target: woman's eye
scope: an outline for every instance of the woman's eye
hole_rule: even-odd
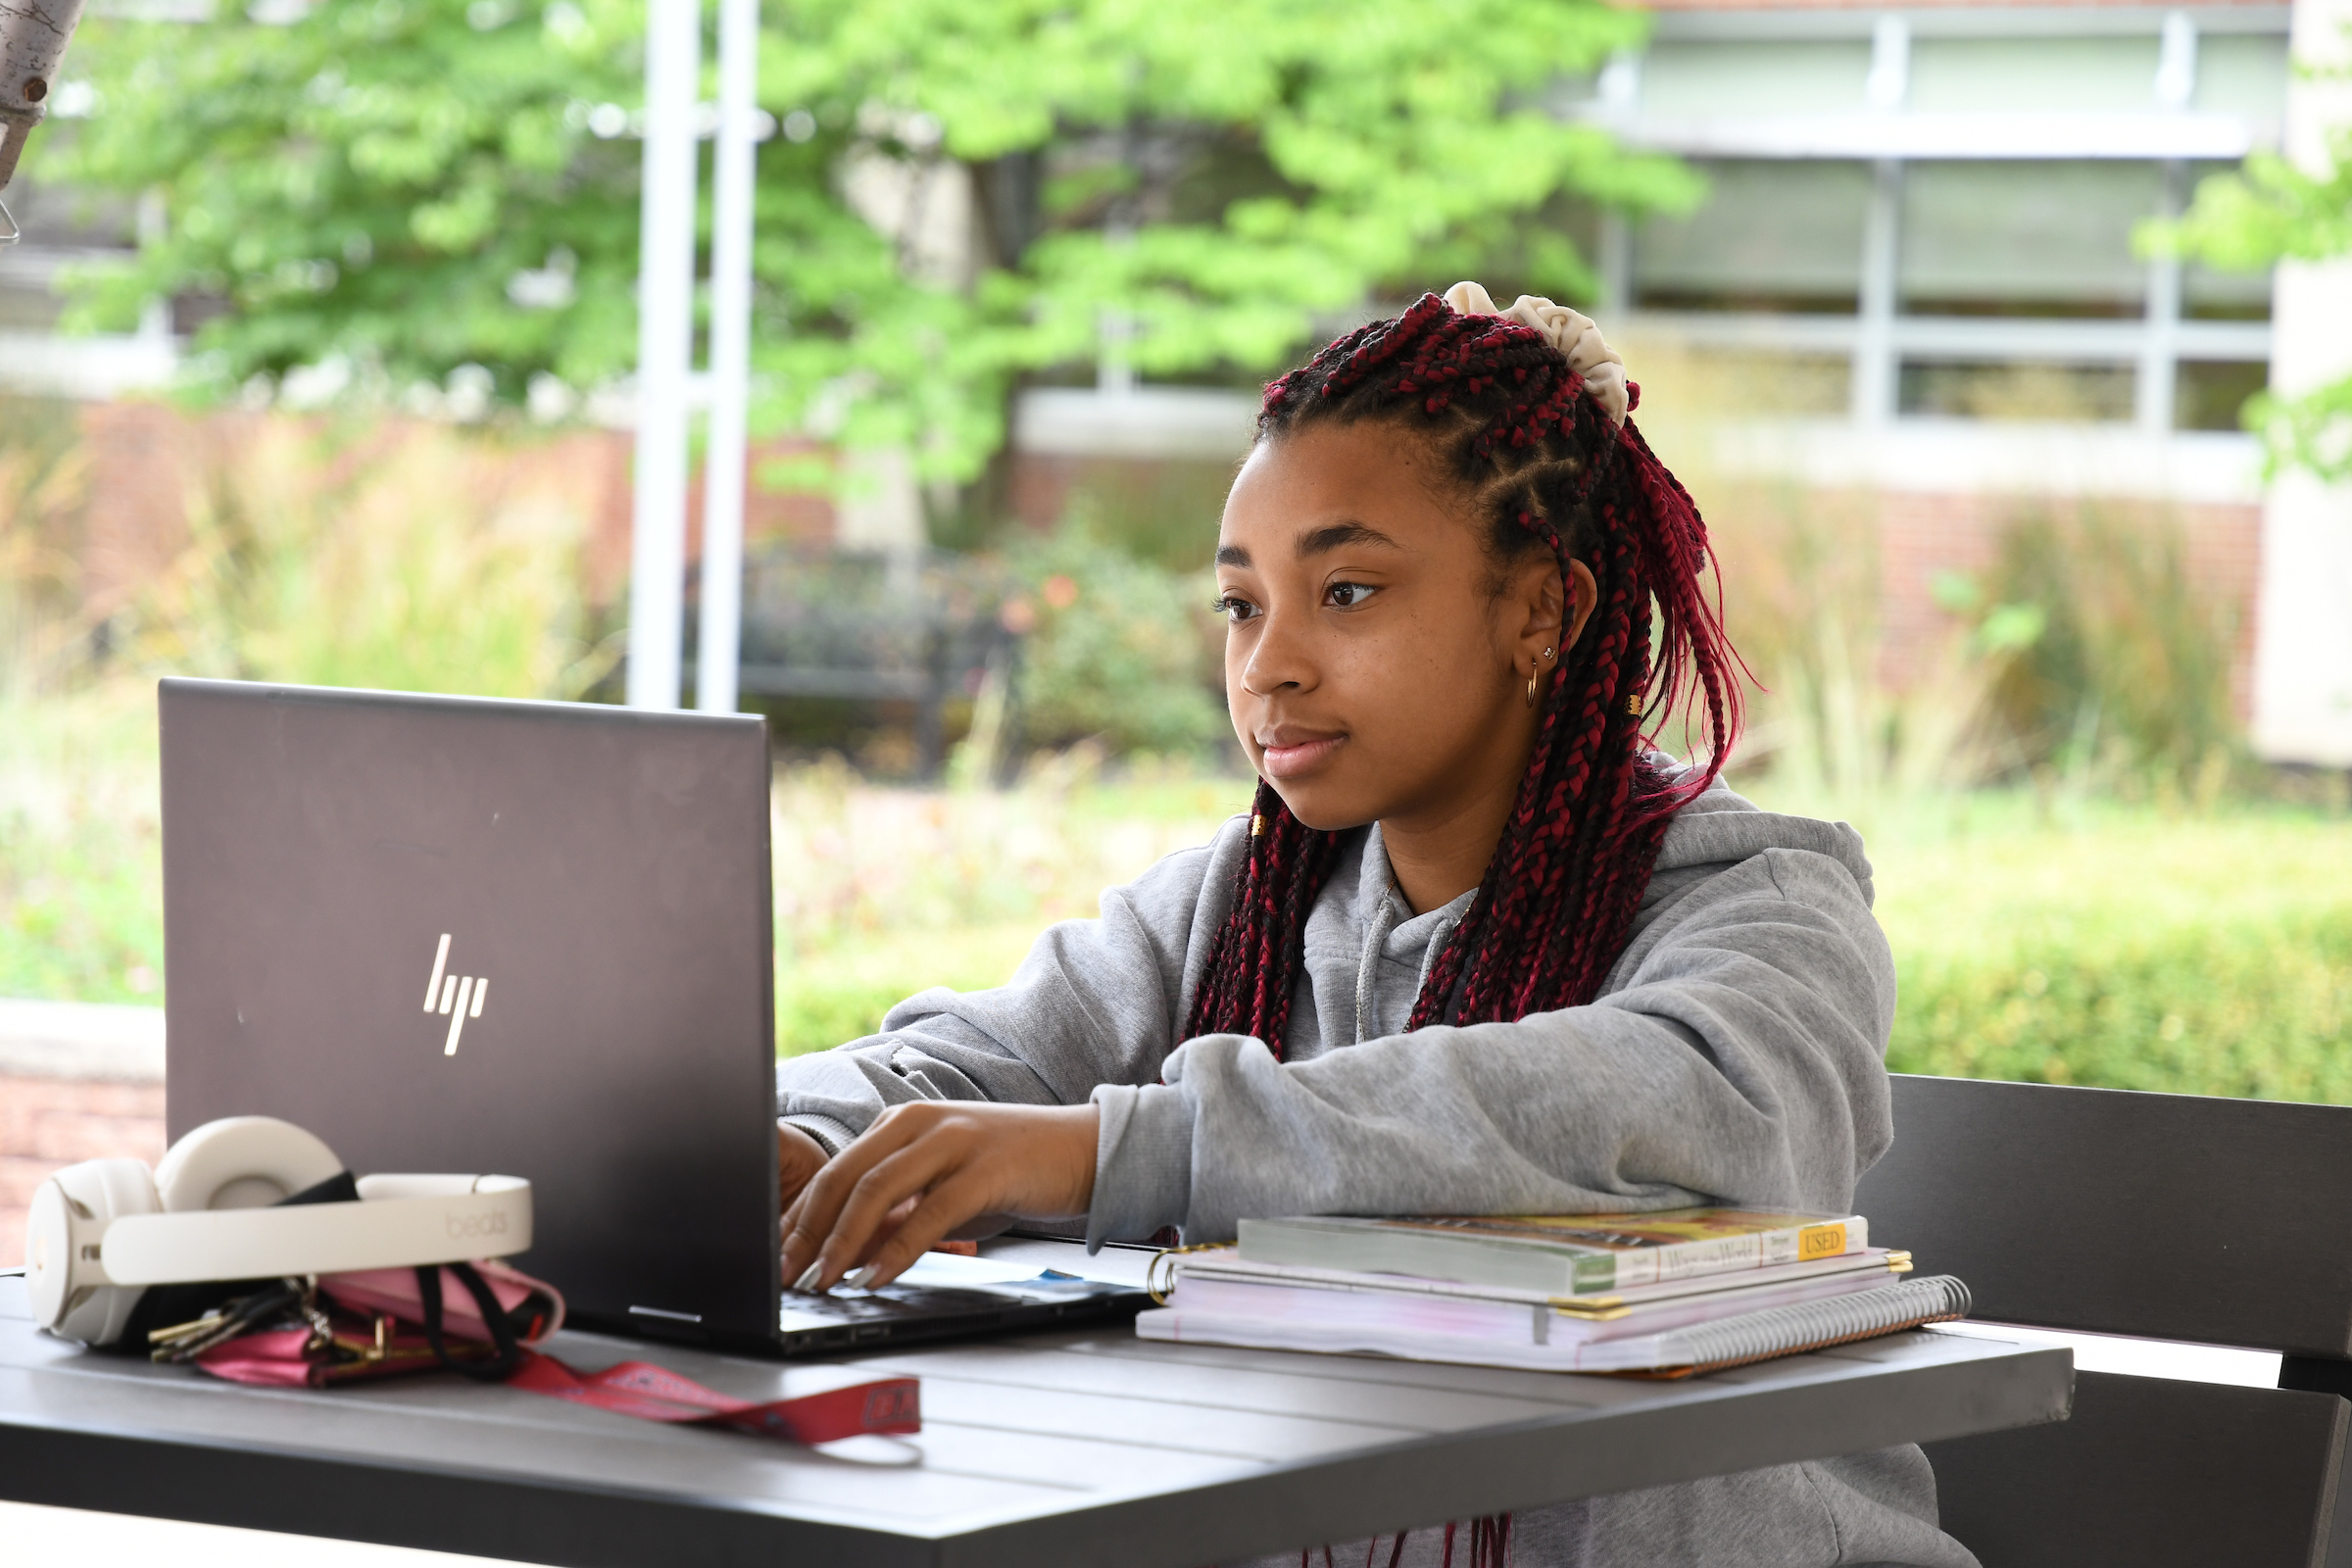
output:
[[[1249,601],[1231,596],[1223,596],[1214,601],[1211,608],[1216,612],[1222,615],[1231,623],[1238,624],[1255,617],[1259,612],[1256,607]]]
[[[1376,591],[1372,586],[1353,582],[1339,582],[1326,589],[1325,601],[1337,608],[1355,608],[1366,602]]]

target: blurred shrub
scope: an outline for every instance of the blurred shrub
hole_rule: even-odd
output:
[[[2050,764],[2079,775],[2096,768],[2110,785],[2144,781],[2210,794],[2239,738],[2230,691],[2230,654],[2235,630],[2229,607],[2195,591],[2185,561],[2185,543],[2177,519],[2153,510],[2128,514],[2087,507],[2065,514],[2035,508],[2019,514],[2005,532],[1992,577],[1998,599],[2035,612],[2038,629],[2003,652],[1990,692],[1991,714],[2010,759],[2028,765]]]
[[[1024,590],[1007,612],[1030,627],[1016,686],[1020,730],[1030,746],[1058,747],[1092,736],[1114,753],[1201,754],[1230,732],[1222,702],[1218,637],[1209,605],[1214,595],[1208,572],[1174,572],[1109,544],[1081,511],[1050,536],[1017,540],[1006,552],[1007,564]]]
[[[190,498],[187,546],[119,620],[130,656],[140,666],[235,678],[501,696],[574,696],[605,671],[612,658],[586,649],[578,555],[588,527],[586,508],[509,450],[439,427],[393,422],[341,446],[302,422],[259,420],[205,475]]]
[[[88,628],[77,615],[80,571],[75,550],[87,502],[88,467],[69,406],[40,399],[0,397],[0,699],[54,688],[74,670]]]
[[[1909,800],[1970,782],[1981,769],[1980,719],[1990,675],[1981,627],[1958,621],[1908,686],[1890,686],[1881,671],[1877,497],[1865,492],[1802,491],[1791,486],[1711,485],[1710,531],[1725,583],[1728,628],[1762,689],[1750,692],[1750,724],[1736,760],[1744,769],[1762,768],[1800,810],[1844,815],[1866,824]]]
[[[1815,487],[1720,471],[1727,453],[1749,472],[1771,427],[1726,423],[1787,417],[1816,405],[1787,388],[1770,364],[1636,339],[1645,435],[1703,504],[1723,579],[1729,630],[1760,684],[1737,765],[1769,773],[1808,809],[1856,816],[1952,789],[2029,775],[2043,783],[2209,802],[2230,782],[2243,751],[2229,683],[2237,630],[2230,605],[2193,576],[2181,517],[2162,506],[2063,501],[2011,502],[1986,570],[1944,574],[1933,584],[1944,630],[1892,672],[1886,662],[1880,535],[1889,504],[1881,492]],[[1994,367],[1976,386],[1992,400],[1971,412],[2085,419],[2095,411],[2066,400],[2063,379]]]

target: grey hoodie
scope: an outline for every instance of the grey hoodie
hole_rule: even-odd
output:
[[[1102,918],[1050,927],[1004,988],[968,994],[930,990],[892,1008],[879,1035],[779,1064],[779,1115],[836,1152],[888,1104],[925,1098],[1100,1105],[1102,1122],[1088,1240],[1141,1239],[1171,1223],[1191,1242],[1229,1239],[1246,1214],[1621,1212],[1715,1201],[1844,1211],[1857,1179],[1892,1141],[1884,1055],[1896,999],[1891,956],[1871,912],[1871,867],[1851,827],[1761,811],[1719,783],[1675,815],[1626,947],[1593,1004],[1506,1022],[1402,1032],[1425,973],[1474,896],[1414,915],[1396,890],[1377,825],[1350,833],[1306,924],[1304,964],[1280,1063],[1259,1041],[1230,1034],[1184,1039],[1183,1027],[1247,844],[1247,817],[1232,818],[1205,848],[1176,854],[1102,899]],[[1523,1565],[1902,1563],[1974,1568],[1974,1557],[1936,1528],[1935,1481],[1918,1449],[1908,1447],[1530,1510],[1518,1518],[1513,1559]],[[1437,1535],[1424,1532],[1405,1558],[1436,1562]]]

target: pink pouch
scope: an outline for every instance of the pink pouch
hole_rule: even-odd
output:
[[[416,1269],[391,1268],[320,1276],[318,1289],[340,1304],[367,1316],[386,1315],[414,1324],[424,1320]],[[533,1302],[525,1323],[516,1325],[515,1337],[521,1345],[536,1347],[562,1327],[565,1313],[564,1298],[554,1288],[494,1259],[471,1264],[513,1323],[516,1309]],[[494,1338],[475,1301],[447,1267],[442,1268],[443,1322],[449,1335],[486,1343]]]
[[[279,1296],[284,1309],[268,1312],[279,1326],[262,1325],[190,1351],[163,1351],[161,1358],[192,1360],[213,1375],[243,1383],[319,1387],[445,1367],[472,1377],[501,1380],[561,1326],[565,1312],[562,1295],[552,1287],[498,1261],[430,1269],[382,1269],[322,1276],[295,1301],[292,1281]],[[496,1324],[486,1320],[475,1287],[496,1303]],[[438,1300],[426,1301],[423,1286],[437,1272]]]

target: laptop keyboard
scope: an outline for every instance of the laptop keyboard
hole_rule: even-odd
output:
[[[1132,1287],[1047,1270],[1031,1278],[952,1286],[896,1283],[870,1291],[838,1290],[828,1295],[787,1294],[780,1304],[779,1325],[787,1348],[824,1348],[922,1335],[977,1331],[1001,1324],[1025,1323],[1102,1308],[1140,1295]]]
[[[893,1284],[870,1291],[838,1290],[823,1296],[798,1293],[785,1296],[781,1312],[788,1328],[795,1316],[840,1321],[867,1321],[902,1318],[909,1314],[1000,1311],[1008,1305],[1116,1297],[1131,1294],[1130,1287],[1089,1280],[1049,1270],[1032,1279],[954,1287]]]

